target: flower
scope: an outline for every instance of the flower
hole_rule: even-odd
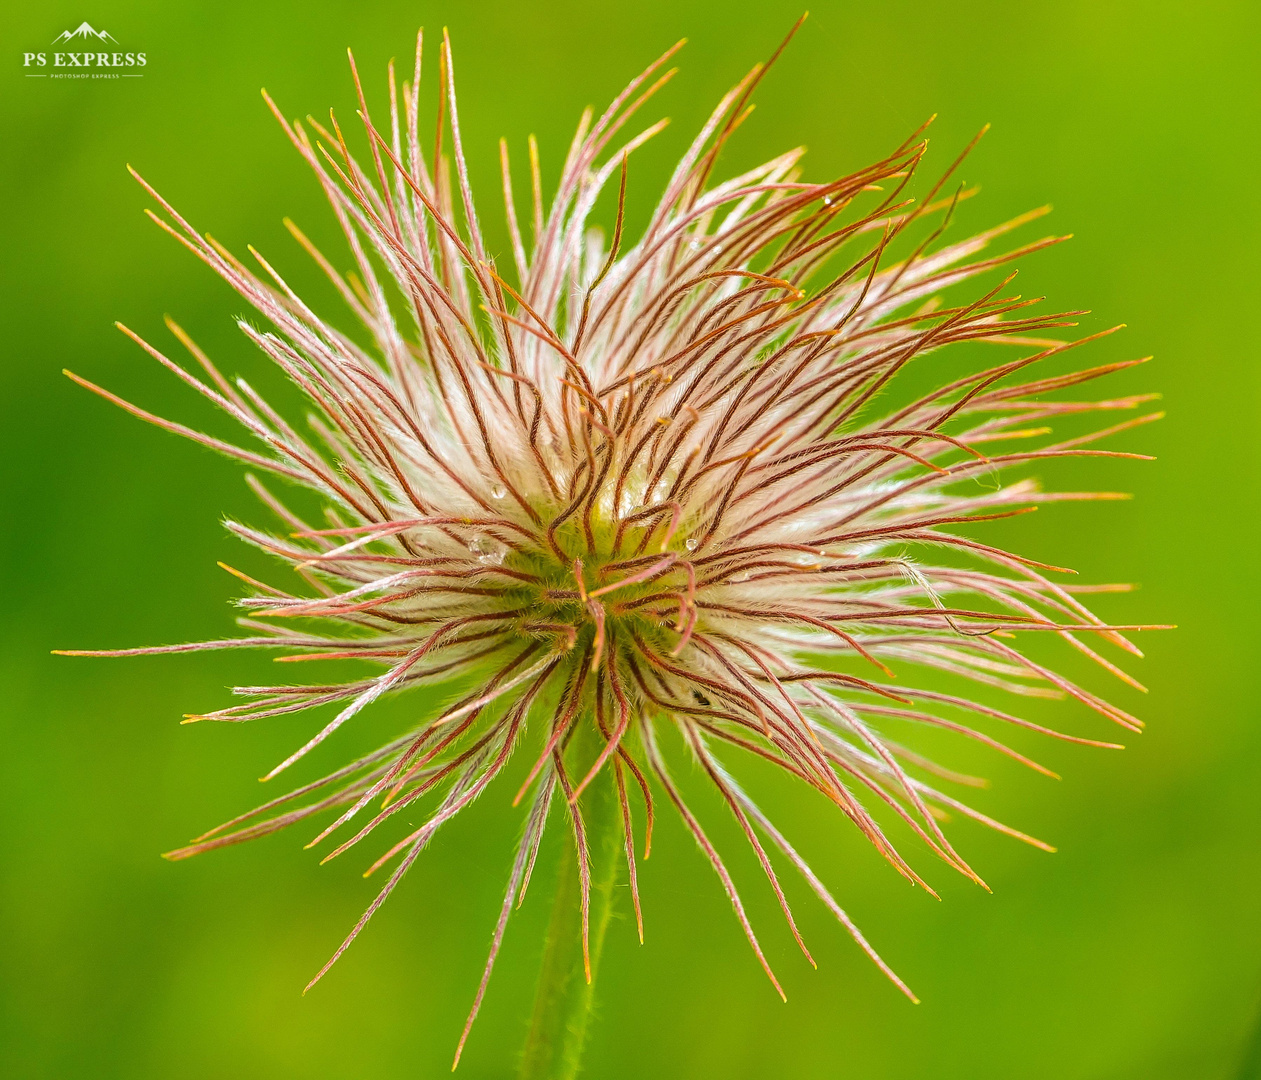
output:
[[[1015,648],[1019,634],[1048,633],[1132,683],[1085,640],[1089,635],[1138,655],[1125,630],[1097,619],[1051,567],[971,538],[972,526],[1059,500],[1113,498],[1100,493],[1048,493],[1005,470],[1064,456],[1120,455],[1088,444],[1155,415],[1054,442],[1044,421],[1085,412],[1136,409],[1149,395],[1080,402],[1051,396],[1130,365],[1120,362],[1028,381],[1027,369],[1084,343],[1047,338],[1077,313],[1038,314],[1002,278],[967,300],[955,288],[1056,241],[1053,237],[990,256],[984,249],[1043,210],[956,243],[937,245],[965,189],[946,190],[957,161],[918,203],[906,193],[926,149],[919,130],[876,164],[826,183],[802,181],[797,149],[728,180],[714,178],[720,152],[742,121],[765,66],[756,67],[722,99],[678,164],[639,239],[625,235],[628,156],[663,127],[659,122],[626,139],[622,129],[669,78],[673,47],[637,77],[598,119],[584,113],[546,210],[536,144],[530,141],[529,247],[518,217],[506,143],[500,143],[511,267],[495,260],[479,226],[461,142],[452,53],[443,36],[435,153],[427,157],[419,133],[420,39],[412,79],[398,92],[391,64],[388,128],[375,127],[355,71],[368,153],[352,154],[341,125],[279,121],[322,185],[346,237],[356,270],[343,276],[294,224],[288,225],[368,331],[370,347],[318,316],[254,249],[255,270],[203,236],[137,175],[167,216],[150,216],[231,284],[261,317],[239,327],[311,401],[313,436],[303,435],[243,381],[229,381],[175,323],[169,326],[206,374],[199,378],[123,327],[152,356],[242,424],[259,446],[247,450],[152,415],[73,375],[76,381],[145,419],[319,495],[329,521],[313,526],[251,475],[251,486],[284,526],[278,533],[229,522],[234,533],[295,569],[303,584],[292,590],[249,579],[240,639],[107,652],[112,655],[255,647],[283,649],[281,660],[362,659],[381,671],[342,683],[237,687],[248,701],[186,719],[244,722],[336,704],[341,710],[264,779],[290,769],[382,695],[442,683],[472,688],[415,729],[171,852],[177,860],[332,813],[311,845],[342,835],[331,860],[433,795],[427,816],[369,867],[394,867],[383,889],[316,979],[341,955],[443,824],[476,800],[519,753],[531,761],[517,795],[529,808],[471,1024],[513,905],[524,895],[553,803],[561,804],[579,852],[585,940],[590,880],[583,794],[594,783],[614,792],[641,941],[633,804],[644,803],[647,858],[656,791],[674,805],[718,875],[758,959],[779,990],[723,862],[671,776],[660,734],[673,728],[734,815],[793,922],[766,848],[778,849],[895,984],[911,995],[729,769],[728,758],[752,753],[791,774],[835,806],[909,881],[929,888],[893,845],[868,805],[882,804],[940,859],[982,885],[938,822],[950,810],[1046,849],[941,790],[961,779],[887,736],[891,729],[944,728],[1054,776],[981,729],[998,721],[1093,746],[940,686],[935,674],[1018,695],[1070,697],[1132,732],[1141,722]],[[938,380],[921,396],[898,391],[903,368],[960,341],[1011,346],[1016,359]],[[601,191],[618,188],[611,240],[588,223]],[[925,687],[892,675],[921,671]]]

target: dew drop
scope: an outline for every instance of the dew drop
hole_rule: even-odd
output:
[[[506,556],[506,550],[494,540],[482,535],[476,535],[469,542],[469,550],[476,558],[478,562],[484,565],[502,565]]]
[[[715,254],[720,254],[723,250],[723,246],[720,244],[715,244],[712,249]]]
[[[752,573],[746,570],[744,571],[738,571],[729,576],[729,582],[735,584],[746,582],[752,577]]]
[[[688,246],[689,250],[696,251],[700,249],[701,245],[700,241],[696,240],[691,240],[693,241],[689,241]]]
[[[833,202],[832,196],[824,195],[822,201],[825,206],[831,206]]]
[[[507,495],[507,490],[502,484],[496,484],[491,487],[490,492],[493,499],[502,499]]]
[[[685,542],[685,546],[688,551],[695,551],[699,546],[699,540],[694,537],[690,537]]]
[[[792,560],[797,564],[803,566],[815,566],[816,556],[808,552],[803,551],[795,554]]]

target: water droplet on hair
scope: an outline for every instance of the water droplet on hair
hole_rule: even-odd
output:
[[[507,495],[507,490],[502,484],[496,484],[491,487],[490,492],[493,499],[502,499]]]
[[[812,566],[816,565],[816,555],[809,552],[802,551],[795,554],[792,560],[797,564],[803,566]]]
[[[502,565],[506,556],[506,549],[491,538],[477,534],[469,542],[468,546],[469,550],[476,558],[478,562],[484,565]]]
[[[700,541],[694,537],[690,537],[685,542],[685,546],[688,551],[695,551],[699,546]]]
[[[700,249],[701,245],[700,241],[696,240],[691,240],[693,241],[689,241],[688,246],[689,250],[696,251]]]
[[[828,195],[824,195],[822,201],[825,206],[831,206],[833,202],[832,197]]]
[[[746,582],[752,577],[752,572],[745,570],[743,571],[738,571],[730,575],[728,582],[735,584]]]
[[[720,254],[723,250],[723,246],[720,244],[715,244],[711,250],[716,254]]]

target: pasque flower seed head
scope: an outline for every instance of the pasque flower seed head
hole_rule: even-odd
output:
[[[629,155],[664,126],[626,127],[669,78],[670,49],[598,116],[584,113],[548,204],[535,141],[529,143],[530,198],[519,212],[506,143],[500,147],[510,253],[500,260],[487,249],[465,166],[449,41],[440,45],[436,142],[420,136],[421,47],[400,93],[391,65],[387,123],[377,127],[355,72],[365,143],[354,153],[338,119],[289,123],[270,106],[330,200],[355,268],[345,275],[292,223],[289,227],[367,330],[368,346],[319,316],[255,250],[253,268],[198,231],[143,181],[165,214],[152,217],[233,286],[259,315],[239,327],[310,400],[310,434],[303,434],[243,381],[230,382],[176,324],[170,327],[205,373],[197,377],[127,330],[146,351],[240,423],[255,443],[248,450],[159,418],[74,378],[142,418],[244,461],[281,485],[249,481],[282,526],[271,532],[231,521],[234,533],[296,570],[296,586],[247,581],[243,638],[109,654],[277,648],[285,661],[353,658],[374,672],[342,683],[237,687],[247,701],[188,719],[245,722],[332,705],[339,711],[267,776],[335,750],[338,731],[380,696],[419,687],[461,685],[464,695],[382,746],[170,853],[178,859],[325,816],[312,845],[341,836],[329,860],[383,828],[397,831],[369,870],[389,868],[388,881],[329,963],[344,951],[441,826],[474,802],[518,755],[525,822],[485,973],[488,978],[510,912],[526,890],[547,821],[561,819],[577,844],[585,942],[590,846],[583,816],[589,785],[609,785],[623,827],[626,868],[641,936],[634,822],[644,806],[646,857],[656,800],[672,803],[715,870],[758,959],[779,990],[726,867],[671,774],[663,737],[669,729],[733,813],[793,925],[769,852],[791,863],[872,959],[909,995],[794,848],[732,774],[740,757],[761,757],[815,790],[911,882],[927,887],[873,814],[906,829],[942,861],[981,883],[940,826],[949,812],[1045,847],[946,793],[961,778],[913,750],[917,728],[943,728],[1048,773],[987,732],[1006,723],[1090,746],[987,703],[990,694],[1072,698],[1132,732],[1140,721],[1019,650],[1025,634],[1051,635],[1131,683],[1090,641],[1138,654],[1124,631],[1095,617],[1056,569],[972,538],[979,523],[1098,493],[1048,493],[1010,470],[1056,458],[1112,454],[1090,444],[1152,416],[1055,442],[1048,422],[1094,411],[1134,410],[1150,396],[1067,401],[1058,394],[1127,366],[1126,362],[1040,377],[1033,369],[1080,345],[1049,336],[1075,313],[1042,314],[1010,291],[1004,267],[1056,237],[992,254],[992,246],[1041,210],[953,244],[941,237],[966,189],[942,175],[918,202],[907,194],[926,150],[921,130],[866,169],[822,183],[802,180],[799,149],[731,178],[718,179],[719,156],[745,117],[763,65],[723,97],[678,164],[637,239],[626,228]],[[280,501],[285,484],[316,492],[329,520],[310,524]],[[1006,357],[976,370],[948,366],[968,341]],[[607,238],[589,219],[605,188],[614,224]],[[898,391],[913,366],[918,394]]]

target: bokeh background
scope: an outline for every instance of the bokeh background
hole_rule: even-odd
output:
[[[5,16],[0,61],[2,611],[0,657],[0,1073],[7,1077],[296,1079],[443,1075],[479,976],[518,825],[505,782],[444,832],[352,950],[312,994],[299,994],[375,891],[346,860],[321,869],[294,834],[172,865],[157,855],[257,801],[257,777],[299,740],[302,721],[178,727],[182,712],[225,704],[225,685],[267,673],[266,661],[209,655],[108,662],[50,657],[49,650],[194,640],[231,631],[233,582],[214,562],[268,570],[219,527],[223,515],[265,523],[234,465],[128,417],[61,378],[67,366],[158,412],[223,432],[224,426],[110,326],[118,318],[160,342],[169,311],[226,367],[269,389],[275,383],[231,324],[241,301],[140,215],[148,201],[122,168],[131,161],[196,223],[240,252],[251,241],[321,300],[329,299],[280,223],[284,214],[333,247],[321,195],[258,98],[264,84],[290,115],[354,112],[344,48],[352,45],[379,109],[387,59],[408,56],[416,26],[452,29],[464,136],[492,248],[504,250],[494,140],[505,134],[519,163],[532,130],[552,181],[582,106],[604,104],[634,72],[683,35],[682,72],[653,108],[675,122],[631,167],[631,220],[641,220],[675,156],[721,93],[773,47],[800,12],[793,1],[684,0],[400,3],[76,3],[16,7]],[[1057,783],[956,747],[952,761],[993,777],[980,807],[1060,846],[1053,857],[961,824],[955,842],[994,887],[989,896],[916,852],[943,903],[908,887],[813,797],[772,786],[765,796],[854,917],[925,1002],[915,1008],[889,987],[797,880],[787,884],[820,970],[803,963],[722,808],[691,783],[711,830],[725,846],[790,1001],[782,1005],[764,980],[708,867],[669,813],[643,876],[648,944],[622,919],[609,937],[587,1075],[603,1078],[1176,1078],[1243,1077],[1261,997],[1261,734],[1258,725],[1258,289],[1258,5],[1244,1],[824,2],[759,91],[759,107],[723,161],[731,171],[803,142],[816,180],[866,164],[935,112],[930,170],[943,167],[983,122],[995,124],[963,172],[984,191],[962,209],[958,236],[1051,201],[1052,227],[1077,239],[1025,262],[1020,288],[1062,307],[1088,307],[1087,331],[1124,320],[1130,329],[1092,348],[1094,363],[1155,353],[1155,362],[1112,380],[1111,392],[1163,391],[1169,418],[1125,437],[1124,447],[1158,455],[1156,463],[1096,462],[1045,474],[1048,481],[1134,491],[1135,501],[1050,510],[993,534],[1099,581],[1137,581],[1142,590],[1100,606],[1118,621],[1178,622],[1178,631],[1144,637],[1146,699],[1120,686],[1114,698],[1150,723],[1122,754],[1016,739],[1065,777]],[[532,897],[514,922],[460,1073],[467,1080],[510,1076],[528,1015],[560,831],[554,832]],[[86,19],[150,58],[144,79],[74,83],[24,78],[19,57]],[[344,743],[370,742],[423,705],[415,699],[382,708]],[[1110,737],[1102,721],[1065,704],[1031,713],[1087,736]]]

